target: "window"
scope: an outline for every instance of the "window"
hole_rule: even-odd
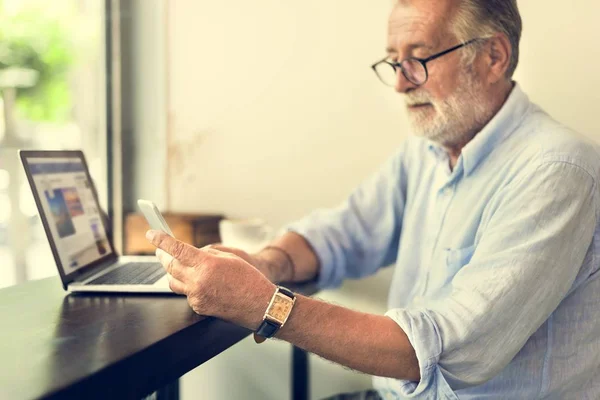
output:
[[[104,209],[107,202],[106,149],[106,119],[105,2],[96,0],[0,0],[0,246],[0,288],[57,274],[57,269],[37,213],[34,201],[17,154],[18,149],[82,149],[85,154]]]

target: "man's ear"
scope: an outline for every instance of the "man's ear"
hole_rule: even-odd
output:
[[[488,54],[487,60],[489,69],[488,80],[489,83],[495,83],[502,79],[505,79],[507,71],[510,65],[512,50],[509,39],[503,34],[497,34],[488,40],[487,48]]]

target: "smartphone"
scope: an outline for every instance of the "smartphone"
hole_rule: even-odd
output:
[[[162,231],[173,237],[174,237],[173,233],[164,219],[157,206],[150,200],[138,199],[137,203],[144,216],[152,230],[157,230]]]

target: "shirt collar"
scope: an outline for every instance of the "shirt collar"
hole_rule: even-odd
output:
[[[463,163],[464,172],[466,176],[470,175],[483,160],[502,142],[516,130],[521,123],[531,104],[528,97],[522,90],[520,86],[516,83],[505,103],[500,110],[492,119],[462,150],[461,155]]]
[[[466,176],[470,175],[480,163],[493,151],[495,147],[511,134],[520,124],[529,107],[530,103],[528,96],[522,90],[517,82],[506,101],[500,110],[491,120],[462,150],[459,160]],[[428,148],[439,161],[448,161],[448,156],[445,149],[437,143],[429,141]]]
[[[440,145],[435,142],[431,141],[428,140],[428,149],[435,157],[438,161],[444,161],[448,160],[448,155],[445,149]]]

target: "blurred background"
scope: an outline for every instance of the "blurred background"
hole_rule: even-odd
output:
[[[84,149],[102,204],[114,220],[113,237],[121,249],[127,250],[127,221],[137,198],[153,199],[163,211],[196,215],[220,215],[229,218],[261,218],[275,230],[317,208],[334,206],[391,155],[409,132],[401,97],[378,81],[369,66],[385,55],[387,19],[393,1],[371,2],[352,0],[285,2],[271,0],[219,2],[200,0],[0,0],[0,288],[58,274],[16,152],[20,149]],[[515,77],[532,99],[558,120],[593,139],[600,139],[600,124],[595,115],[600,104],[600,80],[596,65],[600,60],[595,17],[600,14],[600,3],[590,0],[575,0],[569,3],[528,0],[519,2],[524,24],[520,64]],[[182,378],[182,398],[253,399],[280,399],[290,392],[290,345],[273,341],[258,347],[248,338]],[[339,290],[321,292],[320,298],[367,312],[384,313],[390,269],[360,282],[346,282]],[[311,356],[311,398],[370,387],[370,378]],[[281,377],[280,381],[266,378],[270,373]]]

